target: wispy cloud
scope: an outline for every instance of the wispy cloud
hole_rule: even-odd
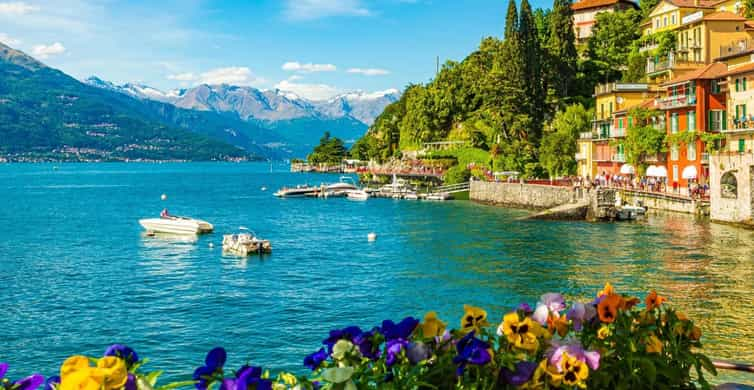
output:
[[[18,45],[22,43],[23,42],[19,39],[14,38],[5,33],[0,33],[0,42],[5,44],[7,45],[14,46]]]
[[[367,76],[376,76],[389,75],[390,71],[384,69],[374,68],[351,68],[347,70],[348,73],[357,74],[361,74]]]
[[[317,101],[326,100],[342,92],[339,88],[324,84],[312,84],[295,82],[300,79],[300,77],[292,76],[291,78],[282,81],[276,84],[275,88],[284,91],[291,92],[307,99]]]
[[[327,17],[338,16],[368,16],[372,13],[368,8],[364,6],[360,0],[286,0],[285,15],[288,19],[296,21],[314,20]]]
[[[258,86],[266,82],[264,78],[256,76],[249,67],[224,67],[217,68],[198,74],[190,72],[171,74],[167,76],[168,80],[180,81],[182,85],[188,85],[189,81],[197,85],[202,84],[214,85],[225,84],[241,86]]]
[[[198,79],[197,75],[193,73],[188,72],[186,73],[172,74],[167,76],[168,80],[185,81],[193,81]]]
[[[33,12],[39,11],[40,8],[37,6],[31,5],[24,2],[0,2],[0,15],[8,15],[15,16],[27,14]]]
[[[35,57],[39,59],[46,59],[52,56],[61,54],[65,52],[66,48],[59,42],[54,43],[49,45],[37,45],[33,46],[31,53]]]
[[[332,64],[319,64],[307,63],[291,62],[287,62],[282,65],[282,69],[286,71],[291,71],[303,73],[324,72],[332,72],[337,70],[336,66]]]

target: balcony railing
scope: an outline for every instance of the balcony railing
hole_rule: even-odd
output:
[[[575,160],[577,161],[586,160],[586,158],[585,154],[581,153],[575,153]]]
[[[626,160],[625,154],[614,154],[611,160],[615,162],[625,162]]]
[[[612,138],[625,137],[626,135],[626,129],[624,128],[611,128],[611,132],[610,135]]]
[[[649,90],[649,85],[642,83],[607,83],[596,85],[594,91],[595,95],[601,95],[610,93],[615,92],[644,92]]]
[[[676,95],[657,99],[657,102],[659,109],[664,110],[683,107],[695,105],[696,103],[696,96],[692,95]]]
[[[665,60],[655,62],[649,57],[646,66],[646,72],[647,74],[663,72],[663,71],[670,70],[674,68],[679,67],[701,66],[705,64],[704,62],[696,61],[690,61],[682,59],[676,59],[672,56]]]
[[[754,39],[739,39],[741,40],[734,41],[727,45],[720,46],[720,57],[722,57],[734,55],[752,50],[754,50]]]
[[[655,163],[666,162],[667,158],[667,154],[665,153],[660,153],[656,154],[645,156],[644,161],[648,163]]]
[[[655,43],[651,43],[653,44],[648,44],[640,47],[639,50],[640,54],[641,53],[659,48],[659,44]]]
[[[579,134],[579,138],[582,139],[591,139],[595,138],[594,133],[591,131],[587,131],[589,132],[582,132]]]
[[[738,132],[747,130],[754,129],[754,116],[736,118],[732,116],[728,116],[728,120],[731,128],[727,129],[721,130],[723,133],[728,132]]]

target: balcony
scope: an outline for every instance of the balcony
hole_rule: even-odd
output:
[[[653,44],[648,44],[640,47],[639,50],[640,53],[657,49],[659,46],[659,44],[655,43],[651,43]]]
[[[741,40],[734,41],[727,45],[720,46],[720,57],[725,57],[739,54],[754,50],[754,39],[739,39]]]
[[[625,162],[626,160],[625,154],[615,154],[613,155],[612,156],[611,161],[616,162]]]
[[[659,153],[657,154],[649,155],[644,157],[644,162],[651,163],[662,163],[667,161],[667,154],[665,153]]]
[[[645,68],[647,74],[659,73],[677,68],[691,68],[700,67],[706,64],[704,62],[696,61],[690,61],[682,59],[676,59],[674,55],[670,55],[666,60],[654,62],[651,57],[647,59],[646,70]]]
[[[579,134],[579,138],[583,140],[589,140],[595,138],[595,134],[591,131],[587,131],[589,132],[582,132]]]
[[[692,106],[696,104],[696,96],[692,95],[676,95],[657,99],[658,109],[664,110]]]
[[[606,83],[596,85],[594,91],[595,96],[598,96],[615,92],[646,92],[650,89],[648,84],[640,83]]]
[[[586,160],[586,157],[584,153],[576,153],[575,156],[575,160],[578,161]]]
[[[730,128],[721,130],[722,133],[744,133],[754,131],[754,115],[749,117],[734,118],[733,116],[729,116],[728,119]]]
[[[610,133],[610,137],[613,138],[622,138],[626,136],[626,129],[624,128],[618,128],[612,127]]]

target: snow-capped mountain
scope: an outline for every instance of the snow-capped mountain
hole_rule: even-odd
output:
[[[342,94],[325,101],[314,101],[303,98],[292,92],[275,89],[271,90],[261,90],[251,87],[244,87],[228,85],[208,85],[204,84],[188,89],[175,90],[166,92],[143,84],[135,83],[116,85],[93,76],[84,81],[90,85],[123,93],[138,98],[170,103],[180,108],[236,114],[243,120],[277,121],[299,119],[332,119],[351,118],[370,126],[388,104],[397,101],[400,97],[400,91],[393,89],[371,93],[359,91]]]

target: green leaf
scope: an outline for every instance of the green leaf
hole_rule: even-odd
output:
[[[695,356],[700,362],[703,368],[714,375],[717,375],[717,370],[713,363],[706,355],[700,354],[696,354]]]
[[[325,370],[322,374],[322,378],[327,381],[333,383],[343,383],[350,380],[354,372],[354,367],[335,367]]]
[[[192,380],[190,381],[184,381],[174,382],[155,388],[155,390],[168,390],[185,387],[193,387],[196,383],[197,382]]]
[[[641,376],[647,379],[652,387],[656,381],[657,373],[656,366],[652,360],[645,358],[638,361],[641,372]]]
[[[159,371],[150,372],[145,378],[146,380],[151,386],[155,386],[156,383],[159,376],[162,375],[163,371],[159,369]]]

